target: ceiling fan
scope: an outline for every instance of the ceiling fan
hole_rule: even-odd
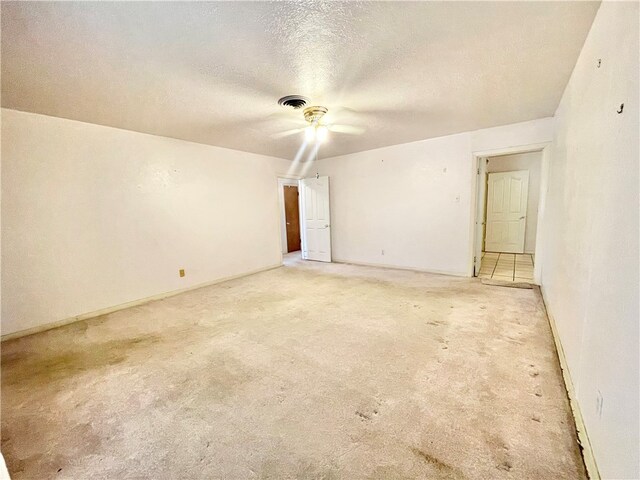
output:
[[[299,133],[304,132],[305,140],[309,143],[315,142],[322,143],[328,139],[329,132],[356,135],[362,134],[365,128],[348,125],[344,125],[328,123],[323,120],[329,109],[323,106],[309,106],[303,109],[303,115],[304,121],[299,119],[300,125],[307,125],[273,134],[272,138],[282,138]],[[299,95],[291,95],[281,98],[278,102],[280,105],[298,110],[307,105],[308,99]]]

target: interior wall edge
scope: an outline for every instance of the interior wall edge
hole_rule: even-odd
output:
[[[213,280],[196,285],[176,290],[165,292],[114,306],[78,315],[57,321],[44,324],[23,330],[2,335],[0,341],[3,342],[50,330],[80,321],[87,320],[109,314],[129,308],[168,298],[184,293],[204,288],[229,281],[249,276],[282,267],[282,263],[275,264],[239,274]]]
[[[444,270],[425,269],[407,266],[392,264],[378,263],[354,261],[343,259],[332,258],[332,263],[337,263],[351,265],[365,266],[379,268],[399,270],[409,271],[432,274],[460,277],[470,277],[466,272],[459,272]]]
[[[380,265],[472,277],[475,246],[475,220],[477,200],[477,164],[478,152],[517,152],[545,149],[553,140],[555,122],[552,116],[538,120],[390,146],[342,156],[323,159],[318,162],[318,170],[332,179],[330,189],[333,257],[350,263]]]
[[[470,136],[471,142],[471,153],[475,156],[484,156],[501,155],[511,153],[523,153],[541,150],[553,142],[552,138],[555,132],[555,116],[549,116],[516,123],[490,127],[482,129],[455,133],[434,137],[427,138],[396,144],[321,158],[317,158],[318,163],[366,153],[383,151],[389,149],[445,139],[460,136]],[[519,130],[510,137],[500,142],[500,146],[491,146],[495,142],[492,137],[496,134],[498,136],[509,129]],[[532,142],[521,142],[526,130],[539,131],[532,135],[536,140]]]
[[[20,332],[130,302],[279,264],[282,260],[279,231],[277,173],[288,170],[290,162],[282,159],[43,115],[2,108],[2,323],[0,334]]]
[[[600,480],[601,478],[596,461],[577,397],[568,364],[560,338],[555,320],[547,307],[547,302],[543,284],[539,288],[542,303],[549,323],[561,370],[563,379],[576,429],[576,431],[581,449],[582,456],[588,476],[590,480]]]
[[[546,306],[554,325],[571,380],[571,386],[598,470],[603,479],[639,479],[640,473],[639,323],[638,257],[639,247],[638,229],[639,107],[639,3],[633,2],[603,1],[599,8],[555,114],[556,130],[545,197],[547,205],[541,240],[544,244],[541,278]]]
[[[36,115],[46,117],[57,119],[105,128],[147,136],[170,140],[183,143],[191,144],[236,152],[247,154],[269,157],[270,158],[291,162],[291,160],[283,157],[279,157],[255,151],[242,150],[206,143],[197,142],[192,140],[186,140],[181,138],[157,134],[123,128],[104,124],[96,123],[60,116],[53,115],[27,110],[22,110],[15,108],[1,106],[0,111],[10,111],[32,115]]]

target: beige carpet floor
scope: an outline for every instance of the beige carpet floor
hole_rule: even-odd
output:
[[[14,479],[115,479],[138,478],[169,479],[286,479],[583,479],[585,475],[551,334],[538,291],[481,285],[480,280],[383,269],[289,260],[286,266],[8,342],[2,343],[2,450]]]

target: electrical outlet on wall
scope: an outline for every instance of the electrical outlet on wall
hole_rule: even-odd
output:
[[[184,277],[185,275],[185,271],[184,269],[180,269],[179,271],[179,275],[180,277]]]
[[[602,418],[603,402],[603,398],[602,393],[598,390],[597,389],[596,404],[596,411],[598,418]]]

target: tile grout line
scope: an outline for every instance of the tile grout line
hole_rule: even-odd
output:
[[[493,278],[493,276],[497,267],[497,265],[499,261],[501,254],[502,253],[498,253],[498,258],[497,256],[496,262],[492,271],[491,277],[489,278]]]

